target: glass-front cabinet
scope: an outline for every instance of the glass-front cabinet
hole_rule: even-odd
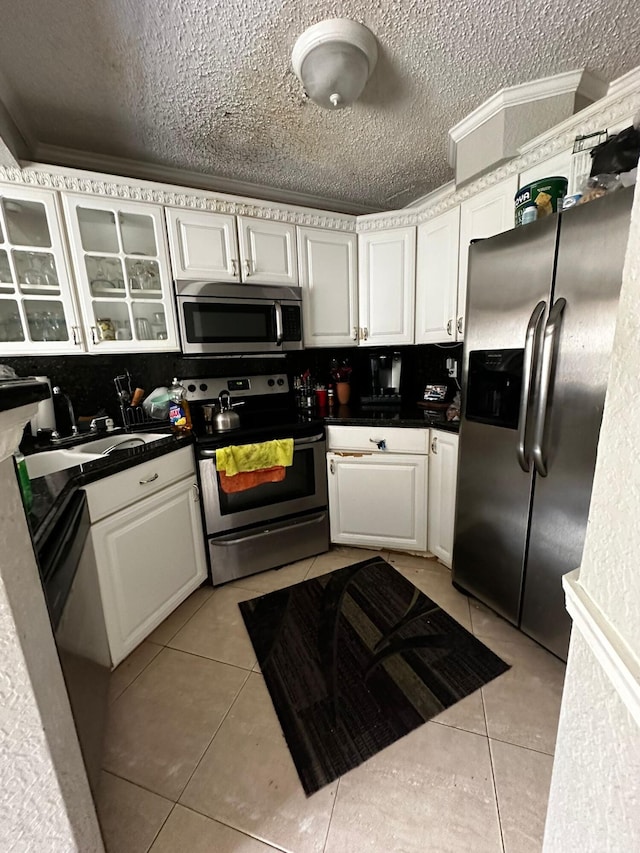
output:
[[[101,198],[64,194],[63,202],[69,228],[72,253],[81,304],[86,326],[89,351],[135,352],[179,349],[171,293],[171,286],[161,207]]]
[[[54,191],[4,186],[0,188],[0,353],[7,355],[70,352],[83,347],[82,333],[78,322],[65,255]]]

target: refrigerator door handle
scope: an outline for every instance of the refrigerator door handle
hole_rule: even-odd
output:
[[[558,334],[561,326],[562,316],[566,303],[565,298],[559,298],[551,309],[545,329],[541,364],[539,392],[536,407],[533,446],[532,451],[535,467],[538,474],[543,477],[547,477],[546,456],[544,447],[545,433],[545,428],[550,401],[552,375],[557,347]]]
[[[534,362],[536,353],[538,349],[538,338],[543,316],[546,308],[546,301],[540,301],[533,310],[526,330],[523,367],[522,385],[518,423],[518,433],[517,454],[518,462],[522,470],[527,473],[530,471],[530,460],[527,456],[525,446],[529,400],[534,377]]]

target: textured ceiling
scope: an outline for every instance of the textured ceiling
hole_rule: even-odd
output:
[[[0,33],[0,71],[6,82],[4,101],[36,142],[191,170],[263,186],[260,197],[269,197],[268,186],[298,192],[364,209],[389,209],[401,207],[451,178],[446,159],[448,129],[501,88],[585,66],[608,82],[640,64],[640,20],[637,0],[525,0],[270,0],[48,0],[3,0]],[[334,114],[305,101],[290,65],[291,48],[299,34],[311,24],[329,17],[349,17],[367,24],[381,46],[378,64],[361,100],[351,108]]]

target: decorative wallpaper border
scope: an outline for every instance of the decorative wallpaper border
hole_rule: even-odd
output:
[[[351,232],[356,231],[356,216],[321,211],[297,210],[277,206],[266,202],[220,198],[210,193],[193,189],[171,189],[165,186],[153,187],[147,182],[136,182],[125,178],[121,181],[92,176],[79,170],[49,171],[46,166],[37,164],[21,169],[0,166],[0,181],[25,186],[111,198],[126,201],[135,201],[194,210],[249,217],[301,226]]]

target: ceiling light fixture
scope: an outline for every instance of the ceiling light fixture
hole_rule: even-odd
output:
[[[308,96],[315,103],[327,109],[340,109],[353,103],[361,94],[376,64],[378,52],[376,38],[364,25],[347,19],[331,19],[313,25],[298,38],[292,52],[292,65]]]

